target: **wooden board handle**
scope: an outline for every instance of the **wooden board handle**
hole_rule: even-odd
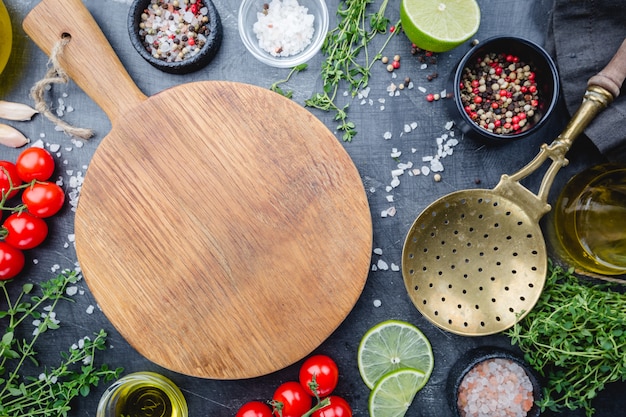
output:
[[[608,91],[616,98],[619,96],[621,87],[626,76],[626,39],[625,39],[616,53],[606,67],[597,74],[590,78],[588,82],[589,86],[594,85],[602,87]]]
[[[114,125],[119,117],[142,102],[146,97],[138,88],[130,77],[96,22],[81,0],[42,0],[23,20],[23,29],[49,57],[56,44],[66,36],[72,37],[58,57],[59,63],[73,81],[83,89],[105,112]]]

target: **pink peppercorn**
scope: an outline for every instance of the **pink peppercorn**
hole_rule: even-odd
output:
[[[433,94],[429,94],[426,96],[426,100],[429,102],[435,101],[434,100],[434,96]]]
[[[400,63],[401,62],[393,60],[395,61],[392,62],[392,67],[395,69],[399,69],[400,67]]]

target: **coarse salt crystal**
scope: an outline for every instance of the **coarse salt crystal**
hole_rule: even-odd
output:
[[[297,0],[273,0],[265,10],[266,13],[261,12],[257,13],[257,22],[254,23],[253,30],[257,37],[260,47],[271,55],[285,57],[298,54],[302,51],[310,44],[315,31],[314,22],[315,16],[308,13],[308,9],[300,5]]]

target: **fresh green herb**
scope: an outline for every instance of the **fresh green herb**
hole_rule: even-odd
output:
[[[285,91],[281,89],[280,85],[288,82],[295,73],[303,71],[307,69],[308,65],[306,64],[301,64],[292,68],[288,75],[285,79],[277,81],[270,86],[270,90],[282,95],[288,98],[292,98],[293,94],[293,90]]]
[[[339,122],[338,129],[343,132],[343,140],[350,142],[357,133],[355,124],[348,119],[347,109],[348,105],[341,107],[336,103],[338,89],[341,82],[346,82],[352,97],[368,85],[372,65],[382,57],[382,52],[393,35],[400,31],[400,21],[396,26],[395,31],[391,32],[386,42],[379,52],[370,60],[368,49],[369,43],[377,34],[386,32],[390,20],[384,16],[388,0],[383,1],[378,11],[368,16],[366,10],[367,6],[373,0],[355,0],[341,2],[338,9],[338,26],[328,33],[322,47],[322,52],[327,56],[322,65],[322,72],[323,92],[315,94],[304,102],[306,106],[322,110],[335,112],[335,120]],[[360,62],[358,56],[363,51],[364,57]]]
[[[542,410],[562,411],[584,408],[587,417],[593,416],[592,400],[609,382],[626,381],[626,294],[612,284],[597,284],[579,279],[573,273],[573,269],[567,270],[551,263],[545,288],[537,304],[524,319],[507,332],[513,344],[518,344],[524,353],[527,361],[543,376],[547,378],[547,384],[543,390],[543,398],[538,404]]]
[[[92,339],[87,337],[80,340],[67,351],[60,354],[62,359],[57,367],[45,367],[37,376],[23,375],[25,363],[31,362],[35,367],[39,367],[35,345],[40,335],[47,331],[59,328],[59,323],[56,317],[55,308],[60,300],[70,300],[64,296],[66,287],[77,281],[77,273],[66,271],[56,277],[40,284],[41,295],[34,294],[34,285],[29,283],[23,285],[20,294],[13,300],[7,286],[16,284],[12,281],[0,281],[0,291],[4,296],[6,309],[0,311],[0,318],[6,329],[0,343],[0,416],[11,416],[32,417],[36,416],[49,417],[67,416],[70,401],[79,395],[85,396],[102,380],[106,382],[118,377],[123,369],[110,370],[106,364],[96,368],[94,361],[96,351],[105,350],[106,333],[102,330]],[[26,322],[35,324],[34,332],[23,328]]]

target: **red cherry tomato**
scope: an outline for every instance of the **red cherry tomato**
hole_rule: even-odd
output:
[[[25,182],[29,182],[33,180],[44,181],[48,180],[53,174],[55,167],[55,161],[51,154],[45,149],[36,147],[32,147],[23,151],[18,157],[16,161],[16,166],[19,177]]]
[[[347,401],[340,397],[336,396],[331,396],[327,398],[331,401],[329,405],[318,410],[313,413],[311,417],[352,417],[352,410],[350,406]]]
[[[18,172],[16,166],[12,162],[6,161],[0,161],[0,197],[1,199],[3,194],[7,193],[11,186],[16,187],[21,185],[22,181],[19,177]],[[6,198],[11,198],[17,194],[18,190],[12,190]]]
[[[237,412],[236,417],[273,417],[271,408],[267,404],[260,401],[251,401],[244,404]]]
[[[37,217],[46,218],[56,214],[62,207],[65,200],[65,194],[62,188],[57,185],[57,184],[49,182],[37,182],[25,189],[22,195],[22,201],[27,208],[28,212]]]
[[[274,408],[274,412],[275,416],[280,417],[300,417],[312,408],[312,398],[302,386],[300,383],[293,381],[289,381],[280,385],[276,390],[273,396]],[[282,414],[277,410],[282,406]]]
[[[15,248],[23,250],[27,249],[31,249],[41,244],[47,236],[48,231],[48,227],[45,221],[28,213],[24,212],[22,213],[16,213],[12,214],[4,221],[3,225],[7,233],[3,241]]]
[[[317,395],[321,398],[328,396],[335,388],[338,382],[339,376],[338,368],[333,359],[325,355],[315,355],[308,358],[303,364],[300,369],[299,376],[299,380],[301,384],[311,396],[316,396],[312,388],[317,391]]]
[[[23,268],[25,263],[25,258],[23,252],[0,240],[0,280],[7,280],[12,278],[19,274]]]

